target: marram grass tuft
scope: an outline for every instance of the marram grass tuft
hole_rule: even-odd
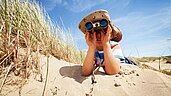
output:
[[[40,53],[46,55],[50,54],[60,59],[74,63],[80,63],[82,62],[85,55],[75,47],[70,31],[64,30],[56,24],[55,26],[46,12],[44,8],[43,8],[38,4],[34,1],[22,0],[0,0],[0,79],[1,79],[10,73],[13,72],[15,76],[20,76],[22,81],[24,79],[22,78],[27,78],[29,77],[31,73],[35,72],[36,73],[41,74],[40,68],[38,62],[38,55],[34,55]],[[6,77],[1,85],[3,86],[4,81],[5,83]],[[65,42],[65,40],[71,41],[69,42]]]

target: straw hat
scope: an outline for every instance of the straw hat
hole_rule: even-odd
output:
[[[93,12],[83,18],[79,24],[79,29],[85,34],[86,33],[86,29],[85,24],[88,22],[94,22],[104,19],[108,20],[110,25],[111,25],[112,29],[114,33],[114,37],[115,38],[111,39],[117,42],[119,42],[122,38],[122,34],[120,30],[113,24],[108,13],[108,11],[104,10],[97,10]]]

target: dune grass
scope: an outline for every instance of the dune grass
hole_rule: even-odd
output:
[[[144,57],[140,58],[130,57],[128,58],[130,59],[137,64],[140,68],[145,69],[149,69],[160,72],[164,74],[166,74],[171,76],[171,70],[164,70],[166,69],[160,70],[156,69],[144,63],[147,62],[154,62],[155,60],[159,60],[159,58],[160,57]],[[170,65],[170,60],[171,58],[169,57],[164,56],[160,58],[161,59],[166,61],[166,64],[169,62]]]
[[[20,74],[22,78],[28,78],[33,71],[35,69],[37,73],[41,74],[39,70],[40,70],[38,62],[39,58],[35,56],[38,56],[32,53],[40,53],[45,55],[49,54],[54,56],[59,59],[61,59],[74,63],[80,63],[82,62],[84,57],[83,52],[79,51],[76,47],[73,41],[73,39],[70,32],[63,27],[61,27],[57,24],[55,25],[51,20],[44,8],[43,8],[38,4],[34,1],[22,0],[0,0],[0,79],[6,76],[5,75],[5,74],[13,72],[16,76],[20,76]],[[10,72],[7,72],[7,70],[11,65]]]

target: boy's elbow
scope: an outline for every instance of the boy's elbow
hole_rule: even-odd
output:
[[[88,72],[84,70],[83,69],[81,75],[83,76],[87,76],[91,75],[91,72]]]
[[[106,74],[111,75],[115,75],[119,73],[121,71],[118,70],[113,72],[109,72]]]
[[[117,69],[106,72],[106,74],[111,75],[115,75],[119,73],[120,72],[120,68],[115,68]]]
[[[91,74],[83,73],[82,72],[82,76],[89,76]]]

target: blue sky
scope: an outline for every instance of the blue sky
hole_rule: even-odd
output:
[[[120,43],[122,49],[125,56],[136,56],[134,57],[150,56],[171,55],[171,0],[37,0],[37,2],[41,3],[45,8],[46,10],[53,22],[58,23],[61,27],[63,22],[66,28],[70,29],[71,32],[75,42],[80,50],[88,48],[85,42],[84,36],[78,28],[78,25],[80,21],[84,16],[89,14],[91,12],[98,9],[103,9],[108,10],[109,13],[114,24],[121,29],[123,34],[123,38]]]

